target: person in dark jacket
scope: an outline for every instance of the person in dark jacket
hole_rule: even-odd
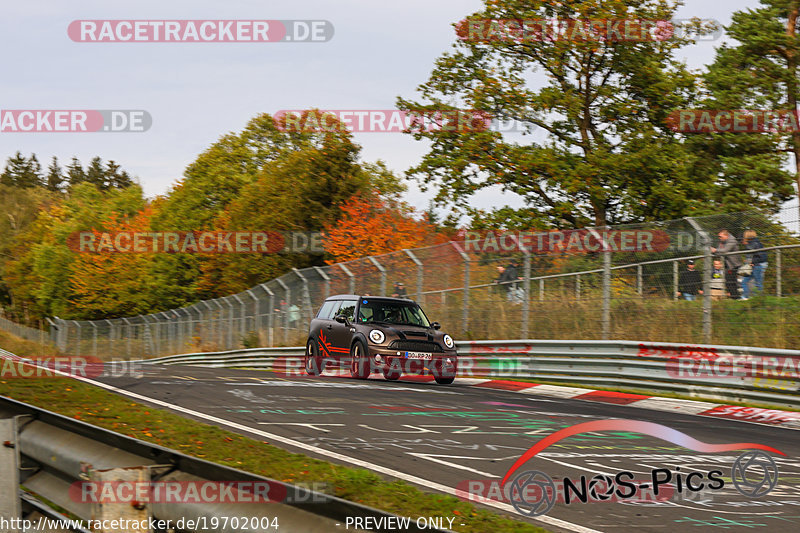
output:
[[[738,268],[742,265],[743,261],[740,254],[724,255],[723,257],[725,272],[726,289],[731,299],[740,299],[738,280]],[[739,250],[738,242],[732,234],[726,229],[721,229],[718,234],[719,240],[719,248],[711,248],[711,253],[720,253],[733,252]]]
[[[745,262],[752,264],[752,273],[748,276],[743,276],[742,282],[743,292],[742,296],[745,300],[749,299],[750,293],[750,282],[755,280],[755,289],[760,292],[763,290],[763,281],[764,273],[768,264],[766,251],[759,251],[745,256]],[[744,233],[742,243],[745,249],[750,250],[758,250],[765,247],[758,238],[755,230],[746,230]]]
[[[701,273],[695,269],[695,264],[694,260],[689,260],[687,263],[687,270],[681,272],[679,279],[679,289],[677,295],[682,297],[688,301],[695,301],[697,294],[703,295]]]

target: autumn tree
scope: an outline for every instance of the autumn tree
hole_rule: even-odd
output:
[[[348,261],[372,255],[379,255],[401,250],[432,245],[447,239],[437,239],[435,227],[423,220],[415,219],[413,209],[401,202],[383,199],[376,191],[354,196],[341,206],[341,214],[336,222],[328,225],[324,228],[324,244],[328,264]]]
[[[627,40],[567,35],[528,38],[512,32],[495,34],[497,24],[481,22],[488,20],[560,20],[576,28],[586,20],[605,21],[624,20],[669,21],[675,16],[676,4],[667,0],[568,0],[556,3],[539,0],[487,0],[483,9],[455,25],[458,37],[453,50],[437,60],[429,80],[419,87],[420,101],[398,98],[399,108],[423,116],[435,116],[437,111],[474,110],[498,120],[510,121],[525,128],[521,135],[505,135],[490,128],[410,128],[416,139],[428,139],[432,146],[421,162],[408,172],[426,186],[437,187],[439,203],[464,207],[471,196],[494,185],[523,197],[532,217],[551,226],[582,226],[679,217],[705,204],[709,183],[700,182],[686,172],[686,151],[665,121],[671,111],[691,105],[696,93],[696,78],[675,56],[676,50],[693,42],[686,35],[654,32],[651,37]],[[542,131],[542,140],[526,141],[525,132]],[[483,30],[474,33],[475,23]]]
[[[715,59],[704,74],[706,94],[699,107],[716,110],[785,110],[797,115],[798,65],[800,58],[800,38],[797,29],[800,0],[761,0],[759,8],[735,12],[725,34],[733,39],[730,44],[724,43],[717,49]],[[711,133],[687,135],[686,142],[691,151],[692,174],[721,181],[711,192],[714,202],[729,211],[759,208],[767,212],[776,212],[782,203],[793,195],[793,180],[800,188],[800,128],[792,127],[782,130],[739,133]],[[792,173],[784,168],[790,161],[791,156]]]
[[[87,319],[98,319],[146,314],[161,306],[154,300],[153,281],[149,275],[153,254],[141,253],[105,252],[103,253],[78,253],[71,264],[68,277],[69,292],[67,303],[71,308],[79,312],[81,317]],[[96,236],[101,232],[137,232],[146,233],[150,231],[150,221],[153,211],[152,206],[147,206],[134,215],[120,217],[118,213],[113,213],[99,227],[92,229]]]

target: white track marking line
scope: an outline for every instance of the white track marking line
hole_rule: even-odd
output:
[[[330,458],[358,466],[412,483],[454,496],[464,498],[463,491],[422,478],[345,455],[340,453],[327,450],[291,439],[193,410],[135,393],[96,381],[84,378],[75,378],[86,383],[133,398],[141,400],[211,422],[247,432]],[[548,525],[561,528],[578,533],[603,533],[599,531],[549,516],[539,516],[531,519]],[[517,514],[513,506],[492,500],[471,496],[470,500],[511,513]]]

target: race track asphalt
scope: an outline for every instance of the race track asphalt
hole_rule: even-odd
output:
[[[407,381],[389,382],[375,376],[365,381],[339,377],[289,377],[258,370],[146,365],[144,377],[103,378],[98,380],[139,401],[173,409],[180,414],[263,440],[281,447],[337,463],[368,467],[391,479],[398,477],[435,491],[454,493],[458,489],[494,500],[488,507],[554,531],[800,531],[800,431],[761,425],[582,400],[537,397],[535,388],[524,394],[456,383],[447,386]],[[545,515],[527,518],[516,510],[498,484],[518,458],[541,439],[577,424],[611,419],[625,419],[665,426],[632,426],[628,429],[585,431],[554,442],[519,467],[505,487],[511,490],[516,475],[534,470],[546,474],[560,487],[568,477],[580,489],[583,475],[589,489],[592,476],[629,472],[643,487],[630,499],[627,487],[611,484],[623,494],[603,500],[607,484],[593,485],[597,494],[586,503],[559,497]],[[691,449],[699,448],[668,428],[707,444],[757,443],[780,450],[786,456],[770,453],[778,472],[778,482],[770,492],[760,497],[745,496],[735,487],[731,477],[735,460],[749,449],[710,452]],[[724,483],[720,489],[687,490],[686,480],[693,471],[692,486],[711,483],[709,472],[717,470]],[[658,497],[652,490],[653,470],[667,469],[674,484],[661,484]],[[540,503],[541,492],[528,490],[519,507],[528,511]],[[763,469],[752,463],[746,477],[751,483],[763,480]],[[521,477],[518,487],[524,487],[530,474]],[[655,477],[663,481],[668,472],[661,470]],[[758,485],[741,485],[746,492],[756,489]],[[680,473],[682,489],[679,494],[676,484]],[[650,427],[649,434],[632,428]],[[538,475],[529,481],[545,479]]]

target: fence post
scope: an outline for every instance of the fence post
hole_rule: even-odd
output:
[[[330,295],[330,278],[322,267],[314,266],[315,271],[320,275],[324,282],[324,288],[323,301],[327,299]],[[313,309],[312,312],[313,315]]]
[[[254,330],[256,334],[256,339],[260,345],[260,338],[259,336],[262,324],[261,319],[262,316],[261,313],[260,299],[256,296],[252,289],[245,290],[254,301],[254,320],[253,324]]]
[[[243,342],[246,335],[246,326],[245,322],[246,306],[245,302],[236,294],[231,296],[240,304],[241,313],[240,322],[240,343]],[[234,345],[231,349],[236,349],[239,347]]]
[[[126,336],[126,355],[129,361],[131,357],[131,345],[132,341],[131,326],[130,319],[123,317],[122,319],[125,324]]]
[[[289,310],[291,299],[291,292],[289,287],[284,283],[282,279],[276,278],[276,282],[284,289],[285,293],[285,302],[286,304],[285,309],[282,310],[284,318],[283,323],[283,341],[286,346],[288,343],[289,317]]]
[[[540,278],[539,281],[539,301],[542,302],[544,301],[544,278]]]
[[[218,299],[214,299],[212,300],[217,307],[219,311],[217,322],[217,334],[219,346],[219,350],[224,350],[224,343],[222,323],[223,315],[223,309],[222,304],[219,303]]]
[[[271,289],[269,289],[265,283],[259,285],[269,296],[268,328],[268,344],[270,347],[274,347],[274,330],[273,332],[274,324],[274,294]]]
[[[228,297],[223,297],[222,299],[228,307],[228,320],[227,343],[227,350],[234,350],[233,340],[234,320],[234,307]]]
[[[641,265],[637,265],[637,292],[640,297],[643,295],[643,284],[642,267]]]
[[[713,258],[712,260],[711,246],[712,240],[708,233],[691,217],[684,217],[697,232],[704,250],[703,292],[703,327],[704,343],[710,344],[712,339],[712,301],[711,292],[712,266]]]
[[[79,322],[75,320],[71,320],[76,327],[77,332],[76,333],[76,349],[74,355],[78,356],[82,355],[81,354],[82,328]]]
[[[449,243],[454,247],[464,260],[464,284],[462,306],[462,335],[468,331],[469,317],[469,283],[470,276],[469,257],[456,242],[452,241]]]
[[[113,356],[114,350],[115,333],[114,324],[108,319],[103,320],[109,325],[108,342],[108,349],[109,353]]]
[[[416,299],[418,303],[421,303],[423,288],[423,265],[421,261],[409,250],[404,250],[409,257],[415,264],[417,268],[416,293],[417,294]]]
[[[519,248],[524,254],[523,264],[524,286],[524,298],[522,304],[520,338],[527,339],[529,334],[529,322],[530,300],[530,285],[531,261],[530,252],[527,247],[516,238],[514,238]],[[514,285],[512,283],[512,291]]]
[[[576,276],[575,284],[576,300],[580,302],[581,294],[581,277],[578,273]]]
[[[590,228],[589,232],[593,234],[598,241],[602,243],[603,255],[602,301],[602,340],[608,340],[610,333],[610,319],[611,281],[611,250],[604,236],[601,236],[595,228]],[[604,231],[611,229],[607,226],[603,227]]]
[[[782,258],[781,249],[776,249],[776,295],[778,298],[782,297]]]
[[[97,358],[97,327],[94,321],[89,321],[89,322],[93,329],[92,351],[92,355]]]
[[[386,286],[387,276],[386,269],[372,256],[367,257],[373,265],[379,270],[381,278],[380,287],[380,296],[386,296]]]
[[[353,273],[342,263],[337,264],[345,273],[349,278],[349,294],[355,294],[355,279]]]
[[[679,264],[677,258],[673,263],[673,290],[672,292],[673,300],[678,300],[679,282]]]

